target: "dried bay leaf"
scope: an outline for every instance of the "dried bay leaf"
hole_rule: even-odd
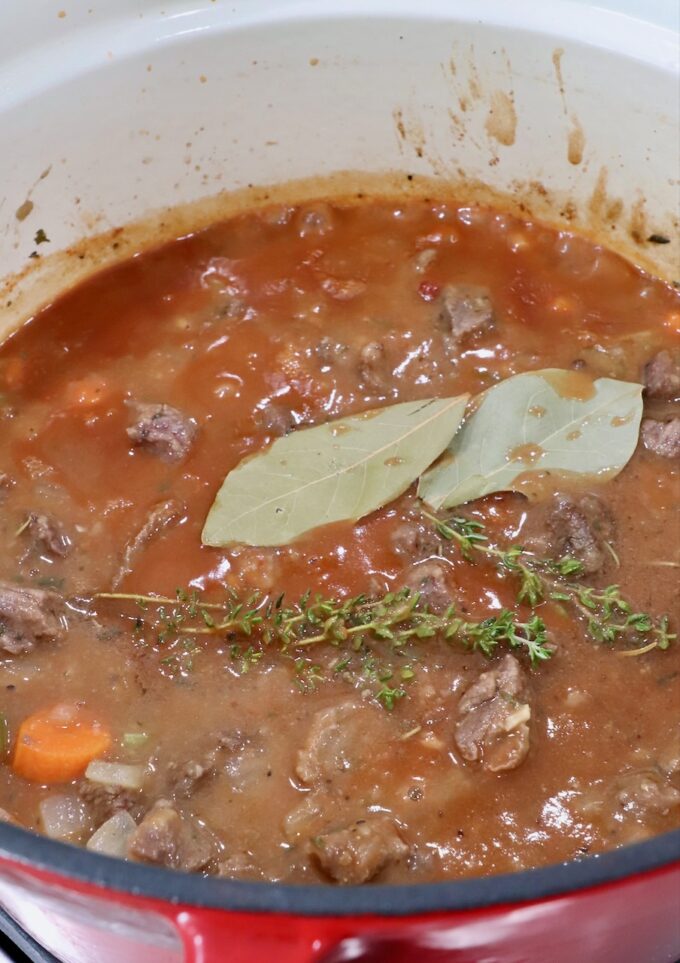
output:
[[[460,424],[469,396],[400,403],[291,433],[277,440],[263,453],[246,459],[227,475],[208,514],[202,535],[203,543],[210,546],[223,546],[235,542],[261,546],[285,545],[309,530],[328,523],[346,520],[355,521],[391,501],[406,490],[445,449]]]
[[[440,460],[421,477],[418,491],[419,497],[434,509],[449,508],[494,492],[513,490],[531,492],[526,479],[548,472],[608,479],[619,473],[633,454],[637,443],[642,412],[642,385],[605,378],[593,381],[585,375],[557,369],[545,369],[516,375],[501,382],[474,399],[474,408]]]

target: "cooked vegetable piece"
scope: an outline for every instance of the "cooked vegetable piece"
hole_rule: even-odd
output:
[[[54,839],[68,839],[79,836],[89,827],[89,817],[85,806],[76,795],[64,793],[50,794],[39,803],[40,818],[43,830],[46,835]]]
[[[144,780],[144,766],[104,761],[95,758],[86,768],[85,777],[95,783],[111,786],[119,786],[126,789],[136,790],[141,788]]]
[[[68,782],[82,775],[90,762],[105,753],[111,745],[111,737],[107,729],[86,710],[78,705],[59,704],[49,709],[36,713],[23,721],[19,728],[12,765],[15,772],[27,780],[44,784]]]
[[[137,826],[134,820],[127,811],[122,810],[117,812],[98,828],[96,832],[91,836],[86,845],[88,850],[110,856],[126,858],[128,843]]]

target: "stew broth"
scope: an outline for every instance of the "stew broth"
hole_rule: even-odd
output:
[[[47,831],[44,801],[56,796],[72,813],[52,833],[82,845],[116,812],[129,812],[138,827],[128,856],[177,868],[253,879],[408,882],[491,874],[583,857],[680,826],[680,663],[677,645],[623,658],[622,647],[593,643],[580,616],[552,601],[537,606],[556,651],[534,668],[520,654],[487,656],[440,638],[424,639],[400,655],[378,641],[359,652],[328,646],[288,654],[225,634],[184,635],[170,627],[161,638],[148,625],[149,610],[122,599],[92,599],[97,592],[173,596],[179,587],[214,601],[226,587],[295,600],[308,591],[332,598],[379,595],[407,584],[437,604],[442,593],[472,620],[516,607],[516,584],[491,561],[470,562],[422,516],[413,490],[359,522],[319,528],[282,548],[206,548],[200,531],[221,482],[230,469],[286,432],[398,401],[478,392],[515,373],[549,367],[646,383],[646,416],[662,428],[671,424],[672,374],[680,323],[679,293],[590,241],[490,210],[413,200],[343,206],[324,202],[252,212],[130,259],[66,293],[8,339],[0,350],[0,627],[3,585],[43,589],[67,600],[67,631],[0,660],[0,707],[6,723],[6,757],[0,769],[0,804],[8,817],[32,829]],[[577,514],[596,548],[585,583],[601,588],[615,582],[634,607],[677,623],[677,453],[651,439],[614,480],[530,502],[516,493],[495,494],[464,506],[461,513],[483,522],[494,545],[524,544],[554,556],[561,520]],[[141,789],[98,785],[82,775],[61,785],[26,779],[16,771],[15,745],[24,719],[58,704],[79,707],[111,733],[104,759],[143,769]],[[504,725],[522,741],[493,765],[479,733],[459,729],[471,688],[491,670],[497,698],[508,690],[526,718]],[[134,405],[171,406],[151,418],[182,416],[159,441]],[[462,326],[455,299],[459,288],[474,301]]]

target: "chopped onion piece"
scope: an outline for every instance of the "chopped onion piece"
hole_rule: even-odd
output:
[[[54,839],[66,839],[84,831],[90,825],[88,812],[85,805],[76,795],[56,794],[47,797],[40,802],[39,809],[42,827],[46,835]]]
[[[117,812],[98,828],[88,841],[86,845],[86,849],[107,855],[121,858],[127,856],[127,844],[130,837],[137,827],[135,821],[127,811],[122,810]]]
[[[531,717],[531,707],[527,704],[523,704],[518,707],[516,711],[508,716],[503,725],[504,731],[509,732],[516,728],[523,723],[528,721]]]
[[[144,766],[109,762],[94,759],[88,766],[85,772],[85,777],[91,781],[105,785],[117,786],[128,789],[137,790],[141,788],[144,778]]]

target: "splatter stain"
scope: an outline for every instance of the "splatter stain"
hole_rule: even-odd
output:
[[[16,211],[15,214],[16,219],[20,221],[24,221],[30,214],[34,207],[33,203],[29,198],[22,203]]]
[[[552,60],[565,118],[569,118],[570,126],[567,141],[567,156],[570,164],[577,166],[582,164],[585,146],[585,135],[581,124],[577,116],[573,113],[569,115],[562,64],[564,53],[564,48],[556,48],[552,55]]]
[[[403,117],[403,112],[399,109],[395,109],[393,112],[393,116],[397,132],[400,140],[405,141],[406,139],[406,132]]]
[[[582,163],[585,144],[585,137],[582,126],[575,115],[571,115],[572,126],[568,136],[568,162],[576,167]]]
[[[560,93],[564,100],[565,90],[562,69],[562,58],[564,54],[564,48],[557,48],[553,51],[552,60]]]
[[[490,106],[485,125],[488,136],[504,146],[511,146],[515,143],[517,119],[514,103],[510,95],[502,91],[499,90],[492,92]]]

